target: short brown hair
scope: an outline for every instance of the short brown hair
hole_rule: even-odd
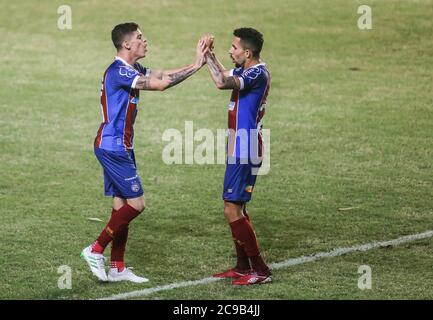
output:
[[[125,39],[125,37],[129,35],[135,31],[139,28],[138,24],[137,24],[133,22],[127,22],[129,23],[124,23],[116,25],[112,31],[111,33],[112,41],[117,50],[123,49],[122,48],[122,44]]]

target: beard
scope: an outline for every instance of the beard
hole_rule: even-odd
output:
[[[230,57],[231,58],[233,63],[234,63],[236,69],[237,68],[241,67],[241,65],[235,61],[235,60],[231,54]]]

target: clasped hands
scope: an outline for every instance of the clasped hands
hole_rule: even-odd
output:
[[[210,34],[204,34],[199,40],[197,44],[196,51],[196,65],[200,67],[204,65],[206,62],[206,55],[208,52],[212,52],[212,51],[214,47],[214,36]]]

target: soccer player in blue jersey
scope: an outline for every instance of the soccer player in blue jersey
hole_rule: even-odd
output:
[[[253,28],[241,28],[234,30],[234,36],[229,53],[236,68],[227,71],[218,60],[213,52],[206,53],[206,60],[212,78],[218,89],[232,89],[228,115],[228,124],[227,161],[224,182],[223,198],[224,202],[224,214],[230,226],[237,256],[237,263],[235,267],[224,272],[212,275],[221,278],[232,278],[232,285],[247,285],[271,282],[271,273],[260,253],[255,233],[250,219],[246,209],[246,203],[250,201],[257,175],[263,156],[262,135],[261,131],[267,96],[269,91],[271,77],[264,63],[260,62],[260,54],[263,44],[263,35]]]
[[[125,268],[124,256],[130,222],[144,210],[145,206],[144,192],[140,177],[137,172],[133,148],[134,131],[133,126],[138,110],[137,106],[139,102],[139,90],[157,90],[162,91],[178,84],[186,79],[199,70],[205,63],[206,45],[202,37],[199,41],[196,48],[196,55],[194,63],[178,69],[161,71],[150,69],[141,65],[137,61],[146,56],[148,44],[146,39],[136,23],[124,23],[115,26],[112,32],[112,41],[117,50],[117,54],[114,61],[105,72],[102,81],[101,97],[102,121],[94,141],[94,152],[103,169],[104,179],[105,195],[113,198],[111,218],[95,242],[82,251],[82,255],[87,262],[92,272],[99,280],[112,282],[123,281],[130,281],[138,283],[148,282],[146,278],[135,275],[130,268]],[[104,261],[103,250],[112,241],[111,258],[111,266],[107,275]]]

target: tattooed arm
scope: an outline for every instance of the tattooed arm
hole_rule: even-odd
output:
[[[204,41],[200,39],[197,45],[196,50],[196,61],[192,64],[178,69],[162,71],[158,70],[148,72],[145,76],[140,76],[135,86],[136,89],[145,90],[158,90],[162,91],[178,84],[186,79],[199,70],[203,66],[206,61],[204,56],[207,51],[208,50]]]
[[[229,75],[229,71],[224,69],[222,65],[218,60],[213,52],[208,52],[205,56],[206,60],[210,73],[213,80],[218,89],[240,89],[240,82],[238,78]]]
[[[180,69],[176,72],[172,73],[168,73],[164,71],[157,70],[148,72],[145,76],[140,76],[135,86],[136,89],[145,90],[157,90],[162,91],[178,84],[186,79],[199,70],[201,66],[199,67],[194,64],[190,65]]]

